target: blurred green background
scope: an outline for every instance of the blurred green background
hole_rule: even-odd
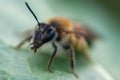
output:
[[[120,78],[120,57],[120,41],[120,34],[119,36],[120,28],[120,1],[118,0],[85,0],[26,0],[29,4],[32,9],[37,16],[40,22],[42,22],[52,17],[59,16],[67,17],[67,18],[84,24],[89,25],[90,29],[91,29],[102,36],[103,37],[99,39],[94,42],[94,46],[90,50],[91,56],[95,62],[99,64],[99,67],[94,66],[85,64],[85,63],[81,57],[80,59],[80,55],[76,54],[77,56],[76,72],[81,76],[78,80],[119,80]],[[24,0],[0,0],[0,80],[54,80],[76,80],[72,74],[70,73],[69,58],[67,58],[63,56],[68,54],[62,54],[61,50],[59,50],[58,55],[57,55],[52,67],[54,71],[54,73],[50,74],[47,70],[47,61],[49,60],[50,54],[46,54],[52,52],[52,48],[49,49],[51,50],[46,51],[46,48],[52,47],[48,44],[47,44],[40,49],[38,53],[39,54],[33,54],[33,52],[26,46],[19,50],[15,50],[9,46],[14,46],[18,44],[24,37],[22,37],[23,32],[26,30],[33,28],[36,24],[35,20],[24,4]]]

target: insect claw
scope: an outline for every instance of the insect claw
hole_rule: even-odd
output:
[[[76,74],[74,70],[72,70],[73,75],[77,78],[79,78],[79,75],[77,73]]]
[[[74,72],[75,73],[73,73],[76,78],[79,78],[79,75]]]
[[[53,72],[49,67],[48,70],[50,73],[54,73]]]

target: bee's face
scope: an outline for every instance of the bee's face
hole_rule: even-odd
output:
[[[44,44],[52,39],[53,39],[54,35],[55,35],[55,31],[52,29],[50,25],[43,23],[39,23],[41,24],[37,25],[36,29],[35,29],[33,37],[33,41],[31,49],[35,51],[36,53],[37,48],[38,48]]]

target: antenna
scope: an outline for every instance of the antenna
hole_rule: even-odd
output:
[[[39,26],[39,24],[40,24],[36,16],[29,6],[27,2],[25,2],[25,3],[27,7],[30,11],[36,20]]]

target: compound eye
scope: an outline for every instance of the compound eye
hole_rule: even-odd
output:
[[[47,39],[49,40],[53,39],[53,38],[55,35],[55,31],[51,31],[48,36]]]

